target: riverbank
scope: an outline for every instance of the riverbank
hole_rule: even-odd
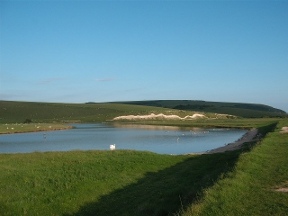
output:
[[[25,133],[30,132],[52,131],[57,130],[64,130],[71,129],[72,127],[72,126],[67,124],[51,123],[38,123],[32,124],[34,123],[28,124],[19,124],[15,123],[17,124],[0,124],[0,135],[3,134]]]
[[[258,128],[259,132],[264,136],[260,143],[254,146],[251,150],[239,155],[237,162],[233,168],[233,171],[228,174],[226,178],[220,178],[213,186],[206,190],[204,196],[196,202],[190,204],[190,206],[180,215],[185,216],[198,215],[196,216],[215,215],[215,216],[230,215],[287,215],[287,208],[288,198],[286,190],[288,189],[287,181],[288,177],[287,167],[288,161],[288,141],[286,133],[281,133],[284,127],[288,127],[288,119],[281,119],[277,125],[271,125],[264,128]],[[236,151],[225,154],[212,154],[209,156],[221,156],[235,153],[241,151]]]
[[[266,139],[265,134],[274,130],[274,126],[268,125],[257,128],[264,138],[259,145],[244,154],[240,151],[232,151],[226,154],[178,155],[164,155],[145,152],[124,150],[108,151],[81,151],[59,152],[37,152],[25,154],[0,154],[0,192],[0,212],[6,215],[114,215],[166,215],[171,214],[186,215],[258,215],[269,210],[268,215],[285,215],[286,211],[287,196],[282,192],[277,192],[276,189],[284,188],[287,180],[287,134],[279,133],[280,129],[288,125],[287,121],[280,124]]]
[[[243,144],[247,142],[251,142],[258,139],[257,136],[259,133],[259,131],[255,128],[253,128],[246,133],[238,140],[232,143],[230,143],[222,147],[217,148],[206,152],[205,154],[209,154],[220,153],[228,151],[232,151],[240,149],[243,145]]]

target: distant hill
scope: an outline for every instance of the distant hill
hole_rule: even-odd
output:
[[[215,113],[235,115],[240,117],[249,118],[275,117],[288,117],[287,113],[282,110],[274,108],[270,106],[261,104],[239,103],[215,102],[211,102],[195,100],[153,100],[149,101],[136,101],[120,102],[126,104],[141,105],[159,107],[167,108],[190,111],[194,111],[209,112]]]
[[[213,118],[213,113],[226,114],[247,118],[278,117],[288,117],[287,113],[269,106],[257,104],[233,103],[210,102],[185,100],[159,100],[157,101],[140,101],[122,102],[100,103],[73,104],[61,103],[44,103],[32,102],[0,101],[0,123],[6,123],[41,122],[102,122],[109,121],[118,116],[127,115],[147,115],[153,113],[157,114],[161,113],[166,114],[174,114],[183,117],[187,115],[193,115],[194,112],[200,112]]]
[[[55,103],[26,102],[8,101],[0,101],[0,123],[10,123],[37,122],[102,122],[113,119],[114,117],[122,115],[135,114],[147,114],[153,110],[159,111],[159,113],[162,112],[163,108],[142,106],[126,104],[97,103],[81,104]]]
[[[53,122],[100,122],[111,121],[113,118],[124,115],[148,115],[152,113],[159,114],[161,113],[166,114],[174,114],[183,117],[187,115],[193,115],[193,113],[188,111],[183,112],[175,109],[171,109],[159,107],[149,106],[143,106],[127,104],[111,103],[95,103],[91,102],[84,104],[53,103],[28,102],[6,101],[0,101],[0,123],[12,123]]]

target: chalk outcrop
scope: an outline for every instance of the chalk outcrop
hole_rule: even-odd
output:
[[[288,133],[288,127],[282,127],[282,128],[280,132],[281,133]]]
[[[188,115],[184,117],[181,117],[177,115],[166,115],[162,113],[158,114],[150,113],[152,114],[146,115],[135,115],[119,116],[114,118],[113,120],[152,120],[156,119],[171,120],[190,120],[202,118],[207,118],[206,116],[202,114],[196,113],[192,115]]]

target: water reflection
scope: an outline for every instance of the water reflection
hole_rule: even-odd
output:
[[[0,152],[5,153],[25,152],[44,151],[66,151],[78,149],[83,150],[109,150],[110,144],[116,144],[116,149],[126,149],[150,151],[162,154],[182,154],[196,152],[202,152],[216,148],[232,142],[243,136],[246,131],[237,129],[214,129],[192,128],[185,128],[170,126],[133,125],[121,124],[118,123],[114,124],[75,124],[72,130],[30,133],[2,135],[0,137]]]
[[[181,130],[181,127],[173,126],[169,126],[153,125],[143,125],[129,124],[113,123],[112,125],[117,128],[128,128],[137,129],[154,130],[162,130],[166,131],[171,130]]]

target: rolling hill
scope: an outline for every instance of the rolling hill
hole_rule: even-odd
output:
[[[195,112],[158,107],[126,104],[110,103],[93,103],[79,104],[57,103],[24,102],[8,101],[0,101],[0,123],[13,123],[36,122],[40,123],[51,122],[60,122],[64,123],[75,122],[102,122],[109,121],[118,116],[133,115],[148,115],[152,113],[158,114],[162,113],[172,115],[172,114],[184,117],[187,115],[193,115]]]
[[[0,123],[22,123],[26,121],[40,122],[100,122],[109,121],[118,116],[129,115],[148,115],[152,113],[159,114],[177,115],[183,118],[188,115],[192,115],[196,113],[205,113],[206,116],[210,118],[215,118],[215,113],[233,115],[246,118],[279,117],[287,117],[287,113],[281,110],[265,105],[252,104],[228,103],[214,102],[179,100],[160,100],[158,101],[140,101],[122,102],[100,103],[73,104],[63,103],[48,103],[32,102],[0,101]]]
[[[138,101],[122,102],[120,103],[138,105],[151,106],[167,108],[180,110],[193,111],[208,112],[233,115],[246,118],[252,118],[275,117],[287,117],[287,113],[282,110],[274,108],[270,106],[261,104],[239,103],[215,102],[211,102],[195,100],[153,100],[149,101]]]

